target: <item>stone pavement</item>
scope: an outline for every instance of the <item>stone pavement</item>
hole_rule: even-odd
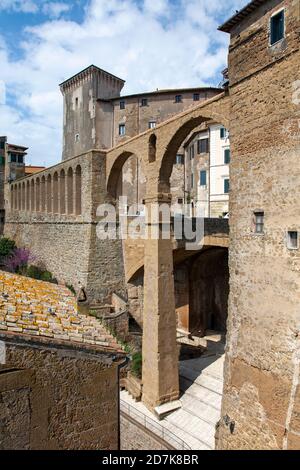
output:
[[[221,406],[223,383],[223,377],[224,355],[205,355],[199,358],[184,361],[180,362],[180,386],[182,393],[180,400],[183,407],[170,415],[160,422],[141,402],[135,402],[126,391],[121,391],[121,401],[125,402],[139,412],[152,419],[183,441],[193,450],[211,450],[215,448],[215,427],[221,415]]]
[[[57,340],[94,345],[121,351],[122,349],[115,339],[96,318],[78,313],[76,299],[69,289],[65,287],[5,272],[0,271],[0,332],[6,332],[57,339]]]

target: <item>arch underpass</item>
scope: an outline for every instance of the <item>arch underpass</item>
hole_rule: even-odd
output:
[[[176,337],[177,328],[174,281],[174,255],[190,258],[195,254],[182,253],[182,248],[172,236],[165,240],[162,235],[162,223],[147,221],[148,227],[157,229],[160,235],[158,239],[148,238],[144,240],[125,240],[123,246],[126,280],[129,280],[144,267],[143,306],[142,318],[143,324],[143,401],[151,410],[158,406],[179,399],[178,355]],[[195,128],[205,122],[217,122],[229,128],[230,99],[225,92],[168,120],[158,126],[123,143],[107,152],[106,159],[106,173],[107,191],[112,200],[116,200],[116,190],[123,166],[130,156],[136,155],[141,163],[145,177],[145,208],[150,212],[153,204],[171,204],[170,179],[176,154],[182,143]],[[227,249],[229,239],[219,234],[205,234],[204,248],[212,246]]]

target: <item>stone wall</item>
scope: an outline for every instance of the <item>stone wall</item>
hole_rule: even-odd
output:
[[[83,285],[90,301],[107,299],[113,291],[125,296],[122,247],[121,240],[102,240],[97,237],[97,210],[99,204],[107,202],[107,198],[105,185],[106,165],[105,154],[94,151],[88,153],[66,161],[33,176],[22,179],[12,185],[6,185],[6,213],[5,236],[13,238],[19,247],[27,247],[36,258],[35,264],[40,264],[49,270],[61,282],[73,285],[76,291]],[[80,181],[77,174],[80,167]]]
[[[0,449],[61,450],[116,450],[118,446],[118,367],[112,362],[112,358],[87,347],[62,344],[39,340],[33,340],[23,336],[1,334],[0,340],[5,349],[5,368],[0,369],[0,414],[1,418],[0,437]],[[22,371],[15,371],[10,369],[25,369]]]
[[[299,0],[273,1],[266,1],[232,30],[229,58],[230,91],[232,107],[230,130],[232,152],[231,171],[230,219],[231,235],[230,258],[230,292],[227,348],[223,405],[217,445],[219,449],[300,449],[299,429],[300,390],[299,361],[299,297],[300,251],[287,249],[287,232],[291,230],[300,232],[299,210],[300,192],[299,151],[300,147],[299,124],[300,109],[295,96],[297,89],[295,85],[300,76],[299,32],[300,22]],[[269,46],[269,23],[271,15],[285,6],[286,38],[273,46]],[[264,228],[261,234],[255,232],[255,214],[257,210],[264,212]]]

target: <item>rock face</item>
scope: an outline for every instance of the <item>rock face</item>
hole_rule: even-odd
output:
[[[264,1],[242,20],[230,26],[231,38],[229,58],[230,93],[232,105],[230,131],[232,148],[230,214],[231,237],[230,256],[230,285],[228,335],[222,415],[218,435],[218,448],[223,449],[300,449],[299,428],[300,389],[299,380],[299,283],[300,261],[299,250],[290,250],[287,243],[288,231],[299,231],[299,187],[300,176],[299,155],[300,139],[299,128],[300,106],[296,99],[297,85],[300,73],[299,34],[300,19],[299,1]],[[270,17],[285,7],[285,37],[273,46],[269,45]],[[258,213],[264,217],[263,233],[258,233],[256,225]]]

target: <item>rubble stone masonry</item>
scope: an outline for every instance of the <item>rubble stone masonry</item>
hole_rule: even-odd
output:
[[[300,443],[300,335],[299,331],[300,265],[300,250],[289,250],[287,246],[287,231],[300,231],[299,218],[300,202],[300,167],[299,163],[300,141],[299,126],[300,108],[293,98],[295,83],[300,77],[299,33],[300,29],[299,0],[271,1],[265,2],[232,28],[229,55],[229,67],[231,106],[230,132],[232,153],[231,171],[230,224],[231,231],[230,260],[230,286],[228,334],[222,417],[217,435],[218,449],[300,449]],[[270,16],[285,7],[286,37],[274,46],[269,45]],[[264,229],[262,234],[255,233],[254,211],[264,212]]]

